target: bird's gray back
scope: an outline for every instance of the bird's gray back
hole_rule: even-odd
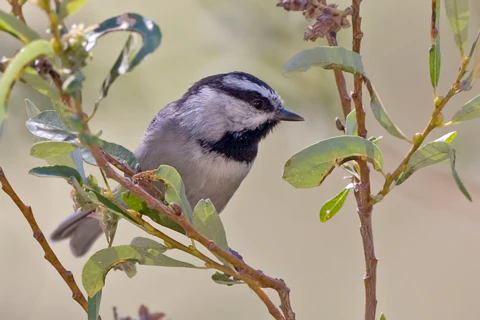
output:
[[[200,199],[211,199],[218,212],[222,211],[241,183],[251,168],[251,163],[232,161],[215,153],[204,150],[197,141],[198,137],[193,136],[172,116],[176,111],[176,102],[168,105],[159,112],[152,121],[145,135],[141,144],[135,152],[142,171],[157,169],[160,165],[165,164],[175,167],[182,177],[190,204],[194,207]]]

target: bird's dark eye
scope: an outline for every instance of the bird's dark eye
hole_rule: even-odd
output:
[[[263,100],[259,99],[254,99],[252,103],[253,106],[257,109],[261,109],[263,108],[265,103],[264,102]]]

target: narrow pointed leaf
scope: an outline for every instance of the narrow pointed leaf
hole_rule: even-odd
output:
[[[469,62],[473,64],[471,73],[470,74],[466,80],[464,85],[462,89],[466,90],[470,90],[475,82],[476,81],[480,78],[480,41],[478,41],[480,36],[480,29],[477,34],[476,38],[473,44],[470,52],[471,62]]]
[[[89,200],[98,205],[101,205],[105,207],[110,211],[127,220],[135,225],[138,225],[138,222],[121,208],[111,200],[94,190],[90,189],[88,191],[88,196]]]
[[[165,195],[165,199],[169,204],[174,203],[180,206],[182,210],[182,213],[186,215],[190,222],[192,221],[192,211],[191,206],[186,196],[184,183],[180,175],[176,169],[170,166],[162,165],[157,169],[156,174],[156,178],[164,183],[166,188]]]
[[[466,48],[468,37],[469,17],[470,19],[469,0],[444,0],[445,4],[446,13],[454,36],[455,41],[459,49],[462,56],[463,56]]]
[[[201,199],[195,207],[193,212],[192,223],[196,230],[209,239],[215,242],[219,247],[228,252],[230,251],[227,241],[225,230],[222,222],[219,215],[211,201],[208,198],[207,200]],[[220,260],[226,264],[229,263],[221,257],[217,256]]]
[[[406,141],[410,141],[399,128],[395,124],[391,119],[384,107],[378,95],[372,85],[370,92],[371,98],[370,105],[373,113],[376,119],[381,126],[385,129],[393,136]]]
[[[337,195],[333,198],[327,201],[322,207],[320,211],[320,218],[321,222],[325,222],[329,220],[341,209],[345,202],[348,196],[350,190],[349,188],[345,188]]]
[[[0,127],[6,117],[7,105],[7,101],[13,84],[21,75],[24,69],[33,61],[40,56],[53,54],[53,50],[49,42],[45,40],[36,40],[25,45],[21,51],[17,53],[14,59],[8,65],[3,75],[0,79]]]
[[[72,177],[74,178],[81,184],[83,183],[82,178],[78,171],[73,168],[66,166],[57,165],[55,166],[38,167],[32,168],[29,172],[29,174],[40,177],[59,177],[68,180]]]
[[[381,320],[387,320],[386,316],[382,313],[380,319]]]
[[[440,74],[441,62],[440,39],[439,27],[440,15],[440,0],[436,0],[435,16],[435,20],[434,25],[435,30],[432,30],[432,44],[429,50],[429,54],[430,76],[431,82],[434,89],[437,87],[439,79]]]
[[[34,116],[25,123],[30,132],[37,137],[47,139],[47,140],[58,141],[72,140],[75,138],[75,134],[67,129],[66,125],[62,121],[58,116],[56,112],[52,110],[45,110],[39,114]]]
[[[102,294],[102,290],[100,290],[92,297],[88,297],[88,320],[98,320]]]
[[[461,180],[457,172],[455,166],[456,156],[456,152],[450,145],[448,149],[448,154],[450,162],[452,173],[452,175],[457,185],[457,186],[465,197],[470,201],[472,201],[472,200],[471,196]]]
[[[342,47],[317,47],[317,48],[305,50],[297,54],[286,63],[283,70],[284,73],[295,72],[303,72],[314,66],[319,66],[325,69],[336,69],[355,74],[359,74],[363,75],[364,71],[361,56],[357,53]]]
[[[152,246],[127,245],[117,246],[101,250],[95,253],[85,264],[82,273],[82,283],[89,297],[92,297],[104,287],[105,283],[105,277],[110,270],[119,264],[127,261],[131,261],[143,265],[174,267],[196,268],[194,265],[168,257],[160,250],[157,243]]]
[[[40,36],[33,30],[27,26],[27,25],[17,18],[9,14],[2,10],[0,10],[0,31],[4,31],[12,35],[24,43],[27,43],[35,40],[40,39]]]
[[[283,178],[297,188],[309,188],[319,186],[336,166],[341,164],[346,161],[356,158],[361,158],[373,164],[376,170],[381,170],[383,166],[383,156],[381,151],[378,146],[367,140],[356,136],[340,136],[323,140],[304,149],[292,156],[286,163],[284,169]]]
[[[446,160],[450,160],[452,175],[459,189],[469,201],[473,201],[469,193],[460,179],[455,167],[456,153],[454,149],[450,145],[451,141],[456,137],[456,132],[451,132],[432,142],[428,143],[424,146],[420,148],[413,154],[408,163],[406,171],[396,180],[396,186],[402,183],[417,170]]]
[[[353,135],[358,136],[358,127],[356,117],[356,112],[357,111],[353,110],[347,115],[346,119],[345,134],[348,135]]]
[[[143,215],[147,216],[155,222],[163,226],[183,234],[185,234],[184,229],[177,223],[169,218],[164,214],[156,210],[152,209],[147,206],[146,202],[129,192],[124,192],[120,195],[127,206]]]
[[[77,149],[79,146],[70,142],[58,141],[42,141],[35,143],[32,147],[30,151],[30,155],[37,158],[44,159],[51,158],[66,154]]]
[[[462,108],[461,110],[454,114],[450,123],[454,124],[456,123],[460,123],[466,121],[475,119],[480,117],[480,95],[479,95],[474,98],[466,103]]]

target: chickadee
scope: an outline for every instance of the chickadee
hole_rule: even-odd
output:
[[[200,199],[210,199],[220,214],[250,170],[257,155],[259,142],[268,135],[280,121],[304,121],[301,116],[284,109],[280,96],[266,83],[249,74],[241,72],[232,72],[207,77],[197,82],[178,100],[167,105],[154,117],[144,135],[142,142],[135,152],[141,171],[157,169],[161,164],[174,166],[183,178],[187,197],[193,208]],[[88,216],[93,212],[83,212],[77,211],[65,219],[51,235],[51,240],[60,240],[70,238],[70,248],[75,256],[82,256],[88,251],[98,237],[103,233],[98,220]]]

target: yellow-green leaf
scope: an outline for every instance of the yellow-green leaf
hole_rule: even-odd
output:
[[[353,186],[349,185],[333,198],[327,201],[322,207],[320,211],[320,218],[321,222],[325,222],[331,219],[343,206],[347,198],[350,191],[350,190]]]
[[[60,6],[59,15],[60,19],[63,19],[68,16],[72,14],[83,6],[87,1],[88,0],[62,0]]]
[[[446,13],[454,36],[455,41],[459,49],[462,56],[463,56],[466,48],[468,37],[468,31],[470,14],[469,5],[470,0],[444,0],[445,4]]]
[[[450,123],[453,124],[475,119],[480,117],[480,95],[479,95],[474,98],[466,103],[462,108],[461,110],[454,114]]]
[[[79,146],[70,142],[62,141],[41,141],[36,143],[32,147],[30,151],[30,155],[34,157],[42,159],[46,159],[56,157],[68,153],[77,149]]]
[[[40,56],[53,54],[53,50],[49,42],[45,40],[36,40],[24,46],[22,50],[16,54],[15,58],[8,65],[3,75],[0,79],[0,126],[6,117],[7,101],[11,88],[14,82],[19,79],[24,69],[33,61]]]
[[[19,19],[9,14],[2,10],[0,10],[0,31],[4,31],[12,35],[20,40],[25,43],[27,43],[40,38],[38,34]]]
[[[215,242],[219,247],[228,252],[229,248],[227,241],[225,230],[219,215],[211,201],[208,198],[207,200],[201,199],[197,204],[194,209],[192,219],[192,223],[196,230],[209,239]],[[229,264],[224,259],[217,256],[224,263]]]
[[[357,53],[342,47],[317,47],[317,48],[305,50],[297,54],[286,63],[283,70],[284,73],[293,72],[301,72],[306,71],[313,66],[319,66],[325,69],[336,69],[355,74],[364,74],[363,63],[360,55]]]
[[[182,213],[186,215],[190,222],[192,219],[192,211],[191,206],[186,196],[184,183],[180,175],[176,169],[170,166],[166,165],[161,165],[156,172],[156,177],[165,184],[166,189],[165,194],[165,199],[169,204],[174,203],[180,206],[182,210]]]
[[[432,44],[429,50],[429,54],[430,76],[431,82],[434,89],[437,87],[439,80],[441,64],[440,40],[439,24],[440,22],[440,0],[436,0],[436,6],[435,11],[436,15],[435,26],[436,31],[432,40]]]
[[[125,245],[112,247],[100,250],[93,255],[85,264],[82,273],[82,283],[89,297],[95,296],[105,285],[105,277],[110,270],[119,264],[129,261],[135,262],[141,265],[176,267],[196,268],[192,264],[174,259],[169,257],[164,254],[165,250],[162,245],[151,241],[143,241],[134,245]]]
[[[340,136],[323,140],[304,149],[292,156],[286,163],[284,169],[283,178],[297,188],[309,188],[319,186],[337,165],[354,158],[362,158],[373,164],[376,170],[381,170],[383,166],[383,156],[379,147],[370,141],[356,136]]]

